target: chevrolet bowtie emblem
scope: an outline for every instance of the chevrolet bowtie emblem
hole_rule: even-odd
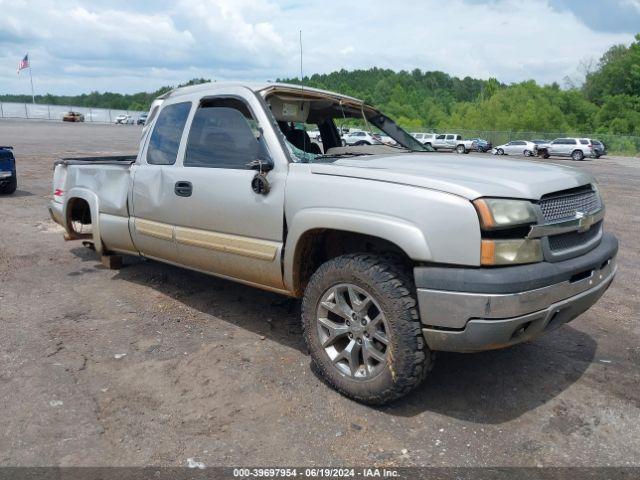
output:
[[[584,232],[589,230],[594,223],[594,219],[593,215],[588,215],[583,212],[577,211],[575,215],[577,220],[579,220],[578,225],[578,232]]]

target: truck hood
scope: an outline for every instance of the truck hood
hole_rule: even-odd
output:
[[[375,155],[341,159],[329,164],[324,163],[310,164],[311,173],[366,179],[408,185],[446,192],[473,200],[480,197],[501,197],[537,200],[545,194],[596,182],[592,176],[579,170],[564,166],[530,161],[498,158],[486,156],[432,153],[401,153],[390,155]]]

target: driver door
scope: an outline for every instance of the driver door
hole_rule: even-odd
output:
[[[180,216],[175,225],[175,239],[181,263],[195,269],[274,289],[284,289],[280,260],[283,241],[284,190],[288,164],[281,158],[273,158],[282,151],[272,140],[270,148],[265,131],[273,134],[266,116],[256,98],[247,95],[243,90],[240,95],[207,97],[199,99],[190,125],[182,160],[179,182],[189,186],[188,192],[176,193],[175,200]],[[247,165],[256,161],[274,167],[266,176],[271,187],[267,194],[252,191],[252,180],[258,172]]]

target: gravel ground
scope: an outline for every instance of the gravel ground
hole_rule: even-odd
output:
[[[94,253],[75,242],[66,242],[46,212],[54,159],[67,155],[132,153],[136,151],[141,127],[128,126],[1,121],[0,144],[13,144],[18,158],[19,192],[0,198],[0,409],[4,414],[0,436],[0,465],[138,465],[185,466],[189,457],[208,465],[497,466],[571,466],[640,465],[640,344],[638,283],[640,234],[640,158],[611,157],[577,163],[569,160],[553,160],[592,172],[600,181],[608,210],[607,229],[618,235],[621,243],[618,278],[597,305],[570,324],[534,342],[499,351],[475,354],[440,354],[430,378],[411,396],[385,408],[370,408],[345,399],[324,385],[311,371],[298,326],[299,304],[269,293],[151,261],[127,258],[123,270],[113,271],[103,268]]]

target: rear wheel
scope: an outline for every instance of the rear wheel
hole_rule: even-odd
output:
[[[405,268],[391,259],[367,254],[350,254],[338,257],[323,264],[313,275],[304,293],[302,312],[305,339],[315,366],[324,379],[339,392],[360,402],[371,404],[382,404],[403,396],[420,384],[432,366],[432,355],[423,338],[412,281]]]
[[[584,158],[584,153],[580,150],[577,150],[573,151],[571,156],[573,160],[578,161],[582,161],[585,157]]]
[[[484,148],[482,146],[478,146],[477,149],[478,152],[480,153],[484,153]]]
[[[468,153],[465,146],[461,144],[456,147],[456,152],[460,154]]]

